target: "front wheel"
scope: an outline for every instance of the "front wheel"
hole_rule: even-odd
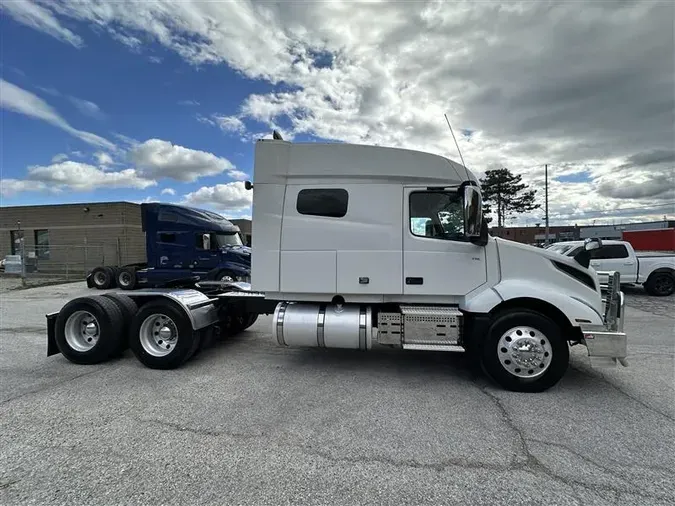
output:
[[[494,320],[482,345],[481,352],[481,364],[485,373],[505,389],[521,392],[539,392],[544,391],[555,385],[566,372],[569,362],[569,347],[562,335],[561,330],[553,321],[541,314],[523,309],[501,314]]]

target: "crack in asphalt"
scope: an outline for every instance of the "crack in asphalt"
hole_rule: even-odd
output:
[[[16,480],[11,480],[4,482],[0,482],[0,490],[3,489],[10,487],[10,486],[20,482],[22,480],[20,479],[14,479]]]
[[[636,490],[635,485],[625,482],[624,478],[615,476],[609,469],[562,445],[527,438],[522,430],[516,425],[499,399],[484,387],[480,391],[490,398],[499,411],[507,426],[516,434],[518,451],[512,461],[506,464],[489,463],[471,460],[461,457],[426,463],[412,459],[402,460],[384,456],[341,456],[306,445],[290,442],[280,443],[280,446],[298,450],[307,456],[321,458],[335,463],[356,464],[380,464],[398,468],[427,470],[441,472],[451,468],[456,468],[502,472],[522,471],[545,476],[556,482],[566,485],[579,503],[584,503],[577,486],[597,494],[613,494],[615,498],[623,494],[632,494],[643,499],[663,500],[667,497]],[[582,460],[606,472],[613,478],[620,479],[627,488],[618,488],[607,485],[589,483],[557,474],[532,454],[528,446],[528,442],[561,447]],[[250,434],[209,429],[192,428],[185,425],[153,419],[134,419],[140,423],[154,424],[180,432],[185,432],[200,436],[223,437],[247,440],[264,438],[271,435],[266,433]]]
[[[596,375],[577,367],[573,367],[570,363],[570,368],[588,377],[595,379],[599,379],[618,392],[647,409],[647,410],[667,418],[670,422],[675,422],[675,417],[656,408],[650,405],[638,398],[626,392],[613,383],[601,373],[596,371]]]
[[[239,439],[255,439],[267,436],[266,433],[252,434],[204,429],[188,427],[186,424],[180,424],[154,419],[141,419],[135,418],[133,419],[139,423],[146,424],[153,424],[172,429],[178,432],[185,432],[197,435],[202,435],[218,437],[224,436]]]
[[[656,499],[660,500],[668,498],[633,489],[623,490],[612,486],[590,483],[556,474],[552,469],[546,466],[535,456],[531,452],[527,443],[528,439],[525,435],[523,430],[518,427],[513,420],[499,398],[489,391],[486,387],[479,388],[486,396],[490,398],[500,412],[505,423],[516,435],[520,443],[520,448],[522,453],[526,459],[524,463],[512,465],[507,468],[510,470],[518,470],[529,471],[535,474],[542,474],[557,482],[568,486],[573,492],[582,505],[583,501],[574,486],[580,486],[587,490],[597,493],[606,493],[621,494],[630,493],[645,499]],[[578,456],[584,460],[606,471],[608,470],[597,464],[569,449],[570,448],[563,447],[571,453]],[[610,473],[613,478],[621,479],[623,478],[617,477]],[[534,440],[529,440],[532,442],[541,442]]]
[[[52,388],[58,386],[62,385],[80,378],[86,376],[107,370],[109,368],[100,368],[92,371],[88,371],[63,380],[58,382],[50,383],[40,388],[35,389],[27,391],[12,397],[0,401],[0,406],[4,405],[10,402],[32,394],[43,392]]]

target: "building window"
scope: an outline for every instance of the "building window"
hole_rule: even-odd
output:
[[[20,255],[20,239],[23,234],[21,231],[15,230],[10,232],[10,249],[12,255]]]
[[[297,212],[304,215],[310,215],[328,217],[340,218],[346,215],[348,208],[348,192],[343,189],[303,189],[298,194],[296,205]]]
[[[463,227],[463,207],[461,197],[455,192],[431,192],[414,192],[410,194],[409,204],[410,208],[410,229],[412,234],[416,236],[450,240],[466,240]]]
[[[629,257],[626,246],[619,244],[614,245],[605,245],[600,248],[595,250],[591,250],[591,258],[598,259],[620,259]]]
[[[50,258],[49,234],[48,230],[34,230],[35,246],[35,251],[38,259],[47,260]]]

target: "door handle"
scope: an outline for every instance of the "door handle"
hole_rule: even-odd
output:
[[[423,278],[421,277],[406,277],[405,282],[408,285],[422,285],[423,283]]]
[[[634,262],[624,262],[624,265],[631,266],[629,265],[634,265]]]

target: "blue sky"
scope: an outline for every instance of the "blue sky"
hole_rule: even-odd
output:
[[[250,215],[251,192],[244,191],[243,181],[252,177],[253,141],[279,128],[286,140],[366,143],[430,151],[460,161],[443,115],[450,117],[467,165],[479,175],[492,168],[506,167],[521,175],[543,201],[543,165],[549,165],[552,222],[583,222],[620,216],[648,220],[675,213],[675,160],[672,89],[675,84],[672,19],[675,12],[673,4],[650,2],[621,5],[594,3],[581,9],[569,2],[546,7],[534,2],[476,3],[469,8],[439,2],[356,4],[352,2],[276,3],[255,0],[226,2],[65,0],[26,0],[0,3],[1,205],[118,200],[183,202],[234,217]],[[537,212],[516,217],[514,223],[540,220]]]
[[[142,50],[131,49],[105,32],[77,22],[69,23],[87,43],[82,47],[56,42],[53,37],[3,16],[2,79],[42,99],[74,128],[101,136],[123,149],[129,146],[124,137],[141,142],[151,139],[159,139],[193,150],[206,152],[228,160],[238,170],[252,176],[253,138],[225,132],[206,120],[214,115],[227,117],[236,114],[239,104],[252,93],[268,93],[276,87],[260,79],[249,79],[225,65],[195,65],[154,42],[145,43]],[[30,166],[55,166],[54,156],[72,161],[98,166],[96,153],[109,153],[115,162],[107,170],[118,171],[132,166],[124,153],[114,153],[91,144],[47,122],[10,110],[2,110],[2,179],[22,179]],[[147,199],[173,201],[200,188],[229,183],[238,180],[224,173],[199,177],[195,182],[176,181],[169,178],[158,178],[157,184],[144,188],[107,186],[72,192],[68,187],[57,193],[46,191],[11,192],[2,198],[2,206],[112,200],[142,201]],[[271,133],[267,125],[253,119],[242,121],[247,132]],[[247,215],[251,212],[247,209],[233,209],[231,215]],[[312,136],[299,135],[298,140],[316,139]]]

